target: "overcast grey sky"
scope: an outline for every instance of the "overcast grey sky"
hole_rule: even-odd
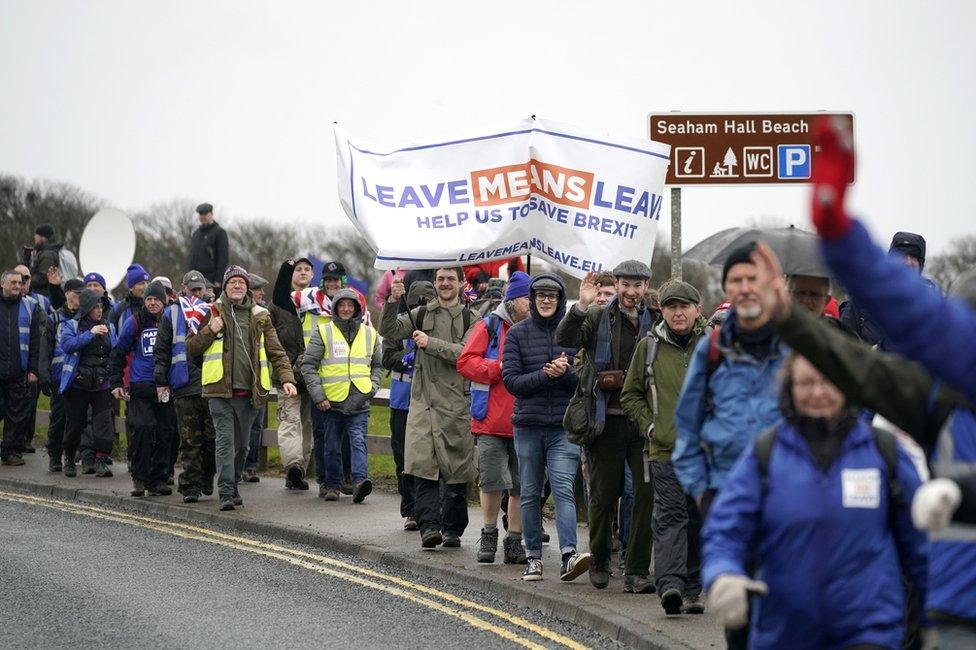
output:
[[[127,210],[179,196],[214,203],[219,214],[346,223],[337,199],[332,121],[340,121],[353,136],[393,145],[535,114],[610,133],[647,137],[647,113],[660,110],[715,111],[852,110],[856,115],[860,161],[851,203],[880,238],[902,229],[923,232],[935,253],[959,235],[973,233],[976,204],[969,155],[976,146],[976,120],[972,119],[976,57],[973,2],[778,2],[740,3],[495,1],[491,2],[187,2],[0,0],[0,172],[72,182]],[[683,192],[685,249],[715,230],[770,216],[806,224],[804,188],[690,188]],[[667,237],[666,202],[659,234]]]

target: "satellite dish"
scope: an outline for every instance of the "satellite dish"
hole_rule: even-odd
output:
[[[81,237],[79,248],[79,260],[83,274],[96,272],[104,276],[109,291],[119,284],[125,276],[127,269],[133,262],[136,244],[135,230],[130,219],[123,211],[113,208],[105,208],[98,211],[89,221]]]

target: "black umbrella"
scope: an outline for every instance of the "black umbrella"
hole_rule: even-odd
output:
[[[765,242],[780,259],[784,273],[788,275],[802,275],[829,278],[830,274],[820,255],[819,239],[816,234],[791,226],[783,228],[732,228],[721,231],[707,238],[684,253],[683,258],[708,264],[721,266],[732,251],[750,242],[757,241]]]

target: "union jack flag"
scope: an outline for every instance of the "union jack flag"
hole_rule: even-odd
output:
[[[323,289],[314,287],[292,292],[292,300],[299,315],[309,312],[317,315],[332,316],[332,302]],[[356,293],[360,303],[364,323],[371,326],[371,318],[368,310],[365,296],[355,288],[346,286],[342,288],[351,290]]]
[[[461,296],[462,300],[470,303],[476,301],[478,297],[478,294],[476,288],[472,286],[470,282],[465,282],[462,292]]]
[[[180,296],[179,300],[180,306],[189,329],[192,333],[196,334],[206,317],[210,312],[212,305],[194,297],[188,297]]]

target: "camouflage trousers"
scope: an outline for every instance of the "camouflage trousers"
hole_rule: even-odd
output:
[[[180,438],[180,449],[182,469],[178,479],[178,491],[182,494],[212,494],[215,471],[215,433],[207,401],[200,396],[174,398],[174,405],[177,416]]]

